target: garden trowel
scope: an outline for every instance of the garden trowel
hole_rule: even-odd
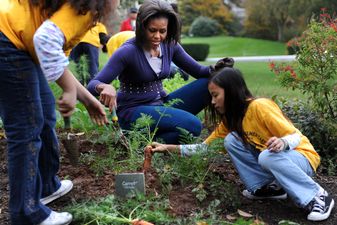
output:
[[[79,157],[79,148],[76,137],[76,136],[80,134],[75,134],[71,132],[71,122],[70,117],[64,117],[64,128],[66,132],[66,134],[62,141],[63,144],[65,149],[66,149],[69,160],[71,164],[71,165],[76,166],[78,165]]]

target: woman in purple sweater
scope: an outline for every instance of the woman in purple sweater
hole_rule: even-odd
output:
[[[88,89],[92,94],[100,96],[100,101],[107,106],[111,110],[116,107],[120,125],[124,129],[130,129],[131,125],[140,117],[142,113],[150,115],[155,122],[151,128],[152,132],[157,125],[156,138],[160,138],[167,143],[174,144],[179,143],[180,130],[176,128],[183,128],[195,136],[200,135],[202,126],[201,122],[195,115],[201,111],[210,101],[210,96],[207,89],[208,78],[214,67],[200,65],[193,58],[187,54],[178,42],[179,41],[181,25],[178,16],[174,11],[170,4],[162,0],[148,0],[143,3],[139,10],[136,23],[136,37],[129,40],[120,47],[111,57],[108,62],[102,70],[88,85]],[[193,76],[196,80],[177,90],[169,94],[165,93],[163,89],[162,80],[168,77],[170,72],[170,66],[172,61],[180,68]],[[109,84],[118,77],[120,83],[120,88],[118,92]],[[163,105],[173,99],[179,99],[183,101],[169,107]],[[161,112],[168,116],[161,117]]]

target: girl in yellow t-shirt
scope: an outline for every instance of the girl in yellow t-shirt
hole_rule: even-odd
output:
[[[45,205],[69,192],[74,184],[69,180],[60,181],[56,174],[59,168],[59,147],[55,129],[56,119],[55,102],[62,116],[69,117],[73,112],[77,98],[85,105],[93,121],[100,125],[107,123],[104,107],[79,83],[67,68],[68,62],[67,55],[83,36],[95,23],[112,10],[115,4],[116,0],[56,0],[52,1],[42,0],[29,0],[25,1],[13,0],[0,0],[0,114],[6,134],[8,146],[8,168],[10,192],[9,206],[11,225],[62,225],[71,223],[72,217],[69,213],[56,213]],[[63,90],[61,98],[55,101],[53,94],[48,85],[48,81],[55,81]]]
[[[244,196],[251,199],[286,199],[288,195],[301,207],[309,209],[308,220],[315,221],[320,221],[328,218],[334,205],[334,201],[322,187],[312,179],[321,159],[307,138],[285,117],[280,109],[273,101],[263,98],[255,98],[248,89],[240,71],[232,67],[229,62],[230,67],[224,68],[210,78],[208,88],[212,98],[212,119],[214,123],[220,124],[204,143],[192,145],[169,145],[154,143],[150,146],[153,152],[163,152],[168,151],[177,152],[184,156],[194,154],[197,150],[206,151],[209,143],[219,137],[224,138],[224,145],[246,188],[243,192]]]

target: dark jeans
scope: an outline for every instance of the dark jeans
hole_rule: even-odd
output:
[[[70,55],[70,59],[72,59],[75,63],[79,63],[81,56],[86,56],[88,65],[88,72],[90,77],[89,78],[85,78],[81,77],[79,79],[81,83],[85,85],[88,84],[91,79],[98,73],[99,63],[99,48],[95,46],[88,43],[82,42],[81,42],[71,51]],[[84,74],[79,74],[82,75]]]
[[[25,51],[18,50],[0,31],[0,115],[3,122],[7,138],[8,152],[8,169],[10,192],[9,206],[11,223],[13,225],[28,225],[37,224],[47,218],[51,210],[40,203],[40,198],[49,195],[57,190],[60,186],[60,182],[56,175],[59,168],[59,149],[58,142],[55,130],[56,117],[55,110],[55,100],[52,92],[40,68]]]
[[[196,115],[209,104],[211,97],[208,91],[208,79],[204,78],[201,78],[192,82],[169,94],[164,100],[165,103],[173,99],[179,99],[183,101],[182,103],[178,103],[172,107],[160,106],[153,106],[149,105],[139,106],[132,108],[132,113],[129,120],[122,118],[120,120],[120,124],[123,129],[130,129],[132,124],[140,117],[142,113],[150,115],[155,122],[151,128],[151,131],[154,131],[156,124],[158,129],[155,138],[158,138],[169,144],[178,144],[181,132],[178,127],[186,130],[195,136],[199,136],[201,132],[202,126],[200,119],[194,115]],[[160,113],[166,114],[161,118]]]

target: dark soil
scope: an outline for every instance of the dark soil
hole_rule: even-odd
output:
[[[70,203],[102,197],[114,193],[114,171],[106,170],[102,176],[98,176],[86,165],[79,165],[75,167],[70,164],[62,146],[61,147],[61,166],[59,176],[64,178],[71,179],[74,184],[74,189],[67,195],[49,205],[54,210],[60,210]],[[277,224],[282,220],[287,220],[303,224],[337,225],[337,212],[336,207],[327,221],[314,223],[306,221],[306,214],[303,210],[296,207],[290,200],[276,201],[252,201],[240,196],[241,205],[239,210],[252,214],[257,219],[267,224]],[[172,190],[169,196],[172,216],[187,217],[200,207],[194,194],[191,187],[173,186]],[[3,137],[0,141],[0,193],[1,197],[0,212],[0,225],[9,225],[8,210],[8,182],[7,171],[6,148],[6,141]],[[226,162],[213,169],[216,173],[222,174],[221,177],[235,184],[240,192],[243,187],[237,175],[230,162]],[[337,177],[326,176],[319,174],[316,178],[321,185],[325,188],[336,201],[337,199]],[[146,182],[147,192],[160,192],[160,188],[158,180],[154,170],[150,170],[146,176]],[[84,137],[79,141],[81,152],[84,153],[94,150],[103,154],[106,148],[102,145],[91,145]],[[228,214],[238,216],[237,211],[224,210],[224,219]]]

